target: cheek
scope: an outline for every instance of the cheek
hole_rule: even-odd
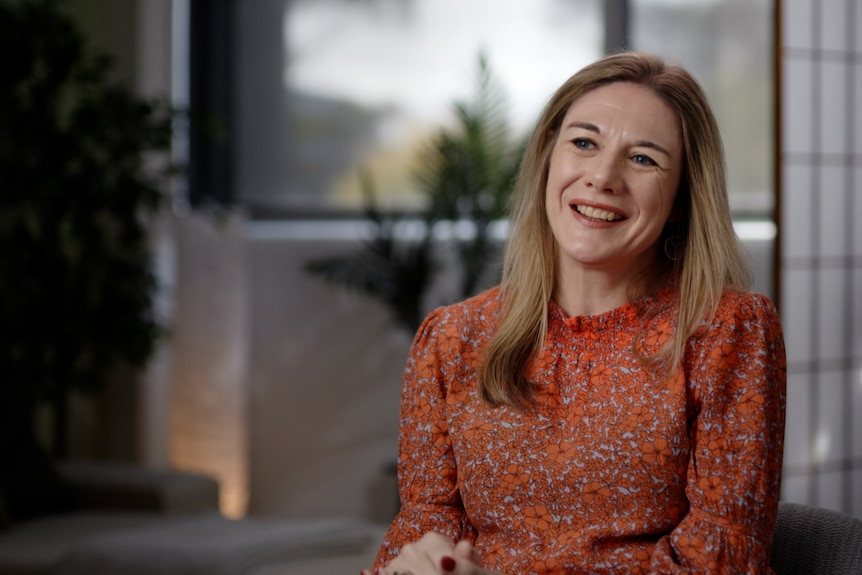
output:
[[[555,187],[550,178],[549,178],[545,188],[543,205],[544,207],[544,212],[549,223],[553,226],[557,218],[558,218],[561,207],[561,195],[555,192]]]
[[[578,167],[576,160],[564,150],[557,146],[552,153],[549,159],[548,170],[548,188],[557,191],[561,191],[569,183],[577,178]]]
[[[565,188],[566,179],[564,176],[564,172],[561,167],[560,163],[553,155],[550,160],[545,186],[545,191],[546,209],[557,208],[560,204],[562,196],[562,192]]]
[[[654,201],[650,207],[653,213],[656,217],[660,217],[663,223],[672,220],[674,215],[674,208],[678,185],[676,181],[666,181],[659,184],[653,197]]]

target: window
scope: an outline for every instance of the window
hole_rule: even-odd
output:
[[[659,53],[667,59],[682,64],[698,78],[707,93],[721,129],[728,168],[728,189],[734,214],[739,218],[771,218],[774,203],[773,176],[774,141],[773,118],[774,103],[773,80],[773,0],[631,0],[631,42],[637,49]]]
[[[220,31],[224,41],[204,38],[203,32],[192,43],[192,61],[210,58],[228,43],[236,48],[214,65],[216,74],[227,74],[232,78],[222,84],[233,86],[232,103],[223,112],[229,114],[232,173],[227,174],[221,158],[209,161],[219,177],[198,179],[197,189],[205,195],[230,180],[233,199],[247,206],[255,217],[327,215],[355,212],[361,206],[360,172],[369,171],[387,206],[405,207],[415,203],[410,169],[418,160],[418,149],[439,126],[452,120],[454,101],[470,97],[475,83],[480,53],[484,53],[492,71],[508,96],[513,132],[526,132],[555,88],[572,73],[602,53],[601,1],[597,0],[216,0],[215,4],[230,5],[224,16],[232,21],[230,29]],[[220,11],[210,2],[192,1],[192,18],[210,19]],[[216,157],[220,153],[219,142],[202,142]],[[207,30],[218,30],[219,25],[210,23]]]
[[[306,217],[356,213],[361,204],[360,173],[369,172],[387,207],[408,207],[416,203],[410,171],[420,159],[418,149],[438,127],[452,120],[453,103],[471,96],[481,51],[509,98],[512,124],[516,134],[528,131],[549,95],[570,74],[602,54],[606,17],[611,28],[626,27],[632,48],[655,52],[690,69],[702,83],[714,107],[725,140],[732,207],[739,217],[772,217],[772,0],[265,0],[183,0],[191,4],[192,107],[223,119],[227,130],[222,136],[192,135],[191,197],[226,199],[245,205],[254,217]]]

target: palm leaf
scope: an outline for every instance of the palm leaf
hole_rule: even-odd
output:
[[[422,303],[439,267],[432,253],[432,231],[437,223],[443,221],[470,221],[475,233],[468,239],[458,240],[457,250],[461,284],[455,298],[459,299],[474,294],[494,257],[495,246],[490,235],[490,224],[504,216],[524,143],[513,143],[508,119],[505,93],[494,77],[484,55],[480,55],[475,97],[469,102],[456,102],[454,106],[455,127],[441,129],[419,153],[412,175],[426,206],[419,214],[383,213],[379,208],[373,183],[367,174],[360,175],[365,217],[372,226],[372,235],[359,249],[347,254],[313,260],[306,265],[307,270],[332,282],[346,286],[385,302],[392,310],[397,320],[412,332],[417,328],[422,317]],[[398,235],[399,226],[415,219],[424,224],[419,238],[403,238]]]

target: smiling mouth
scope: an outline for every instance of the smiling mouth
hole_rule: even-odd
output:
[[[573,208],[580,214],[588,218],[600,221],[612,222],[624,219],[623,216],[610,211],[582,205],[574,205]]]

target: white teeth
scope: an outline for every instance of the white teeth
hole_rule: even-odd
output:
[[[576,205],[576,210],[583,215],[590,218],[611,222],[621,218],[621,216],[609,211],[595,208],[588,206]]]

